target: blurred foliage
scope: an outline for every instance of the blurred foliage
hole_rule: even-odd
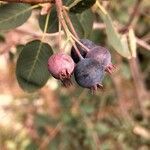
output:
[[[135,90],[137,87],[133,84],[132,69],[129,63],[129,61],[121,57],[113,51],[111,51],[113,60],[119,67],[118,72],[109,77],[108,74],[104,80],[104,90],[98,91],[94,95],[89,91],[80,87],[76,84],[68,89],[64,88],[54,79],[50,78],[48,84],[36,93],[29,94],[25,93],[19,89],[16,81],[14,67],[16,63],[16,58],[24,46],[19,44],[15,53],[12,47],[9,54],[6,67],[4,72],[1,73],[0,80],[0,150],[137,150],[150,150],[150,99],[143,101],[144,108],[148,115],[144,116],[139,106]],[[129,0],[123,1],[116,0],[112,1],[104,1],[103,4],[108,11],[111,17],[117,22],[124,25],[128,22],[133,6],[136,0]],[[135,33],[137,37],[147,41],[147,43],[150,43],[149,33],[150,25],[149,12],[150,4],[149,0],[143,0],[141,7],[141,12],[138,18],[135,28]],[[150,52],[145,48],[137,46],[137,54],[138,64],[141,71],[142,77],[145,84],[148,95],[150,90]],[[102,45],[108,45],[108,43],[105,30],[97,28],[93,30],[89,38],[96,43]],[[95,21],[99,21],[102,23],[101,19],[95,15]],[[4,42],[5,40],[1,33],[0,36],[0,41]],[[11,95],[5,97],[4,95]]]

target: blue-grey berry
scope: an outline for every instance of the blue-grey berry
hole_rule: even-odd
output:
[[[114,69],[116,68],[115,65],[112,64],[111,59],[111,55],[108,49],[104,47],[100,46],[97,46],[93,48],[86,54],[86,58],[91,58],[97,60],[100,64],[101,62],[101,64],[105,69],[105,71],[111,74]]]
[[[103,66],[96,60],[94,59],[88,58],[84,58],[86,59],[83,59],[77,63],[77,64],[74,70],[74,76],[77,83],[81,86],[85,88],[88,88],[92,90],[97,90],[97,88],[101,88],[103,87],[102,85],[102,81],[104,77],[105,73]]]

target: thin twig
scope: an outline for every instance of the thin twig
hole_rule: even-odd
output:
[[[75,36],[71,34],[71,36],[80,46],[84,48],[87,52],[90,51],[89,48],[88,48],[79,41]]]
[[[146,111],[145,113],[144,105],[143,105],[146,99],[148,99],[148,95],[144,84],[141,71],[139,67],[138,59],[133,57],[129,60],[129,62],[130,68],[134,84],[137,97],[137,101],[139,104],[141,108],[142,113],[145,117],[146,115]]]
[[[55,3],[55,0],[0,0],[1,1],[11,3],[25,3],[32,4],[45,3]]]
[[[44,41],[45,35],[46,31],[47,33],[49,19],[50,15],[50,11],[47,15],[45,23],[44,31],[42,36],[41,41]]]
[[[44,139],[40,146],[40,148],[41,150],[46,149],[47,145],[52,141],[52,139],[56,138],[55,137],[61,129],[62,128],[62,124],[60,123],[59,122],[55,128],[54,128],[52,132],[50,132],[48,136]],[[48,129],[47,130],[48,132]]]
[[[5,34],[5,42],[1,43],[0,44],[0,55],[10,51],[11,47],[12,47],[20,43],[20,37],[21,35],[12,30],[13,31],[9,31],[9,32]]]
[[[144,41],[138,38],[136,38],[136,41],[138,45],[149,51],[150,51],[150,45]]]
[[[148,33],[142,37],[142,40],[146,42],[150,42],[150,33]]]
[[[129,30],[130,27],[133,26],[134,26],[134,22],[136,17],[137,17],[139,13],[139,9],[142,2],[142,0],[137,0],[135,3],[134,8],[133,6],[133,10],[127,23],[120,31],[120,33],[124,33]]]
[[[0,51],[0,55],[5,54],[3,53],[9,52],[11,48],[14,44],[15,43],[12,42],[4,44],[1,45],[0,43],[0,49],[1,47]]]
[[[94,125],[91,120],[92,119],[87,118],[85,114],[84,116],[84,112],[80,109],[80,114],[81,112],[86,126],[88,130],[92,130],[92,132],[91,136],[93,140],[93,145],[95,150],[99,150],[100,140],[97,133],[94,129],[94,127],[93,129]]]
[[[61,24],[59,20],[59,27],[58,40],[58,45],[60,52],[62,50],[61,47],[61,38],[62,40],[61,35]]]
[[[80,60],[83,59],[83,58],[78,49],[74,41],[72,40],[74,39],[70,39],[71,42],[76,52],[80,59]]]
[[[150,51],[150,44],[149,46],[148,42],[145,42],[150,39],[149,36],[150,38],[149,33],[147,36],[141,39],[140,40],[137,36],[136,39],[136,43],[140,46],[149,51]],[[98,23],[94,23],[94,24],[93,28],[96,29],[100,29],[101,30],[106,28],[107,27],[103,24]],[[119,25],[118,29],[120,27]]]

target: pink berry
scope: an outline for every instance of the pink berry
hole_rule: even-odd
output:
[[[62,81],[62,82],[64,86],[68,86],[71,85],[71,76],[73,72],[75,66],[74,62],[70,56],[66,54],[62,53],[55,53],[57,54],[54,54],[49,58],[48,63],[48,69],[51,75],[55,78]]]

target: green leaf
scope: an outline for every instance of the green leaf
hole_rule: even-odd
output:
[[[16,46],[17,51],[16,55],[19,56],[19,55],[24,47],[25,46],[21,44]]]
[[[30,17],[32,10],[33,7],[29,6],[31,5],[25,4],[20,4],[15,3],[11,4],[5,4],[0,6],[0,30],[6,30],[18,27],[19,26],[26,22],[29,17]]]
[[[81,13],[87,9],[91,7],[95,4],[96,0],[74,0],[76,1],[72,1],[74,2],[70,4],[69,7],[69,11],[75,13]]]
[[[42,43],[41,41],[37,40],[36,40],[26,44],[22,50],[17,61],[16,72],[17,79],[19,84],[22,89],[29,92],[33,92],[39,89],[43,86],[44,86],[47,81],[49,78],[49,73],[47,67],[47,63],[48,59],[52,54],[52,48],[46,43]]]
[[[49,33],[53,33],[58,32],[59,28],[59,24],[56,10],[56,7],[53,7],[51,10],[49,19],[47,31],[45,32]],[[45,24],[46,18],[47,15],[41,15],[39,18],[39,25],[42,31],[44,31]]]
[[[109,42],[116,51],[121,55],[127,58],[130,58],[131,56],[130,52],[128,48],[128,45],[126,37],[124,36],[119,35],[115,28],[111,19],[109,15],[105,9],[101,6],[99,6],[99,10],[98,12],[99,14],[102,18],[106,26],[106,32],[108,39]]]
[[[98,29],[94,29],[94,31],[93,29],[90,35],[89,39],[94,42],[94,43],[100,45],[98,44],[105,45],[106,33],[105,35],[104,31]]]
[[[128,49],[128,47],[124,38],[125,37],[121,37],[116,31],[109,16],[107,14],[104,18],[104,21],[106,25],[106,32],[108,36],[108,40],[110,44],[114,47],[115,50],[123,56],[128,58],[129,56],[130,58],[130,53]]]
[[[77,32],[77,35],[81,38],[85,37],[84,36],[84,30],[78,18],[75,14],[70,13],[70,15],[69,13],[70,19],[76,32]]]
[[[92,14],[91,10],[87,10],[82,13],[77,15],[78,14],[69,13],[70,18],[75,30],[76,31],[78,36],[81,38],[85,38],[89,37],[90,34],[92,30],[94,18],[93,20],[93,12]]]
[[[84,29],[84,38],[88,38],[90,36],[92,29],[94,20],[94,16],[91,10],[89,9],[87,10],[82,13],[77,15],[79,20],[81,24],[83,29]]]

